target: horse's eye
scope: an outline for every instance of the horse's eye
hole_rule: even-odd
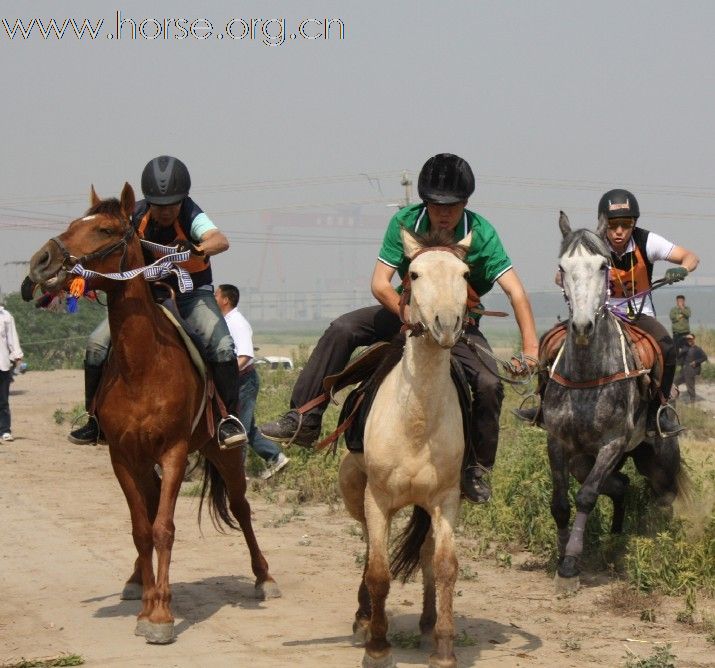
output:
[[[564,270],[562,266],[560,264],[558,267],[558,271],[562,273],[564,272]]]
[[[417,272],[411,271],[410,270],[409,276],[410,274],[410,279],[414,281],[415,280],[419,277],[418,276]]]
[[[604,261],[601,266],[601,270],[608,271],[610,267],[608,263]]]
[[[470,272],[469,271],[465,271],[467,272],[464,272],[463,276],[465,280],[468,280],[470,276]]]
[[[113,230],[109,228],[99,228],[99,232],[104,235],[106,236],[110,236],[113,234]]]

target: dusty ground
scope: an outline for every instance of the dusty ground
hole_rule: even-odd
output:
[[[202,537],[196,523],[196,498],[180,497],[176,517],[177,534],[172,570],[177,642],[168,646],[152,646],[132,634],[139,602],[120,602],[118,595],[135,557],[125,501],[111,471],[106,447],[75,446],[65,440],[66,425],[57,426],[51,417],[55,409],[76,406],[82,393],[80,371],[31,372],[15,381],[11,398],[15,443],[0,445],[0,666],[28,657],[55,656],[63,652],[83,655],[88,666],[251,666],[255,668],[293,666],[358,667],[363,653],[351,644],[350,630],[359,575],[356,555],[362,554],[362,543],[342,510],[318,506],[303,508],[298,516],[290,506],[266,503],[254,490],[251,495],[258,538],[284,596],[264,603],[252,600],[252,577],[242,536],[217,534],[206,520]],[[587,579],[577,596],[563,599],[555,596],[551,579],[542,571],[519,570],[516,556],[512,570],[499,569],[492,560],[462,560],[461,565],[479,577],[459,580],[455,609],[462,646],[457,649],[460,666],[622,666],[627,647],[641,656],[651,655],[657,642],[670,641],[679,666],[714,666],[715,650],[704,636],[674,622],[675,612],[683,609],[682,601],[665,599],[654,623],[641,622],[637,614],[618,616],[603,604],[614,586],[604,577]],[[416,631],[420,597],[418,584],[394,585],[389,601],[392,629],[406,634]],[[422,650],[395,648],[398,666],[424,665],[426,656]]]

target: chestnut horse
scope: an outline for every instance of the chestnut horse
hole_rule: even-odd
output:
[[[454,535],[460,502],[460,474],[465,444],[460,401],[450,374],[450,350],[460,338],[466,313],[468,267],[462,260],[471,241],[471,234],[457,245],[448,247],[419,239],[402,230],[403,246],[410,261],[411,296],[408,313],[414,335],[407,337],[402,359],[387,375],[377,391],[365,425],[363,453],[348,452],[341,464],[339,475],[340,487],[348,512],[361,523],[367,538],[366,566],[358,594],[359,607],[353,627],[356,640],[365,642],[364,668],[387,668],[395,665],[387,635],[385,605],[390,586],[391,572],[388,556],[389,527],[397,510],[414,504],[413,514],[392,560],[392,575],[405,578],[421,564],[423,575],[424,597],[420,626],[424,643],[435,644],[429,665],[436,668],[453,668],[456,664],[454,645],[453,594],[458,571]]]
[[[108,443],[113,469],[127,499],[131,517],[133,538],[139,556],[121,595],[125,599],[142,598],[142,607],[137,619],[136,634],[145,636],[147,642],[162,644],[174,640],[169,569],[175,530],[173,516],[189,453],[199,449],[206,460],[201,502],[210,487],[210,514],[217,527],[220,522],[243,533],[250,552],[257,596],[262,599],[281,595],[261,553],[251,524],[242,449],[220,450],[203,418],[191,430],[205,399],[205,382],[193,364],[178,331],[155,304],[149,284],[141,275],[125,281],[92,276],[91,287],[106,291],[112,346],[96,401],[96,414]],[[92,187],[91,207],[83,217],[73,221],[63,233],[44,244],[31,258],[29,278],[50,292],[65,289],[76,264],[101,274],[128,271],[145,265],[141,243],[130,221],[136,203],[132,188],[126,183],[119,199],[100,200]],[[158,570],[155,577],[152,560],[156,549]],[[161,465],[161,481],[154,473],[155,464]],[[228,507],[238,523],[230,517]]]

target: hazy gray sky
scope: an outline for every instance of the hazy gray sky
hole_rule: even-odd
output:
[[[700,253],[703,262],[694,279],[713,284],[715,178],[713,116],[715,105],[713,28],[714,2],[610,1],[346,2],[140,2],[116,3],[60,2],[1,3],[0,47],[4,96],[0,108],[4,145],[0,183],[0,288],[14,290],[11,262],[23,259],[85,209],[90,182],[104,195],[116,195],[126,179],[138,189],[141,169],[154,154],[171,153],[188,163],[194,184],[192,195],[233,242],[230,251],[215,260],[216,279],[267,292],[285,288],[298,291],[355,284],[364,293],[392,203],[404,196],[398,181],[403,168],[415,175],[429,155],[448,150],[469,159],[477,175],[477,190],[469,206],[494,222],[519,272],[532,290],[550,288],[558,245],[557,210],[566,210],[575,226],[593,226],[597,199],[612,186],[632,188],[641,203],[642,225]],[[329,40],[288,39],[280,46],[268,46],[258,39],[174,38],[182,32],[173,28],[169,39],[131,39],[127,23],[119,40],[110,38],[118,13],[138,24],[144,19],[208,19],[219,33],[230,19],[285,19],[287,35],[305,18],[342,19],[345,39],[338,40],[334,24]],[[27,26],[32,19],[105,21],[97,39],[77,39],[69,27],[63,39],[43,39],[37,30],[27,39],[9,37],[7,31],[19,17]],[[363,219],[359,228],[298,225],[299,221],[348,219]],[[144,33],[153,35],[156,23],[148,20]],[[310,22],[304,31],[314,35],[318,24]],[[233,21],[234,34],[241,34],[242,23]]]

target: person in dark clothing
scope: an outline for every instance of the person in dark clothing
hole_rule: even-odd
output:
[[[674,382],[677,387],[682,384],[686,385],[688,399],[691,402],[698,400],[695,388],[696,382],[696,378],[701,372],[701,368],[702,364],[708,361],[707,355],[700,347],[695,344],[695,335],[690,333],[685,336],[686,345],[683,360],[683,364],[677,377]]]

